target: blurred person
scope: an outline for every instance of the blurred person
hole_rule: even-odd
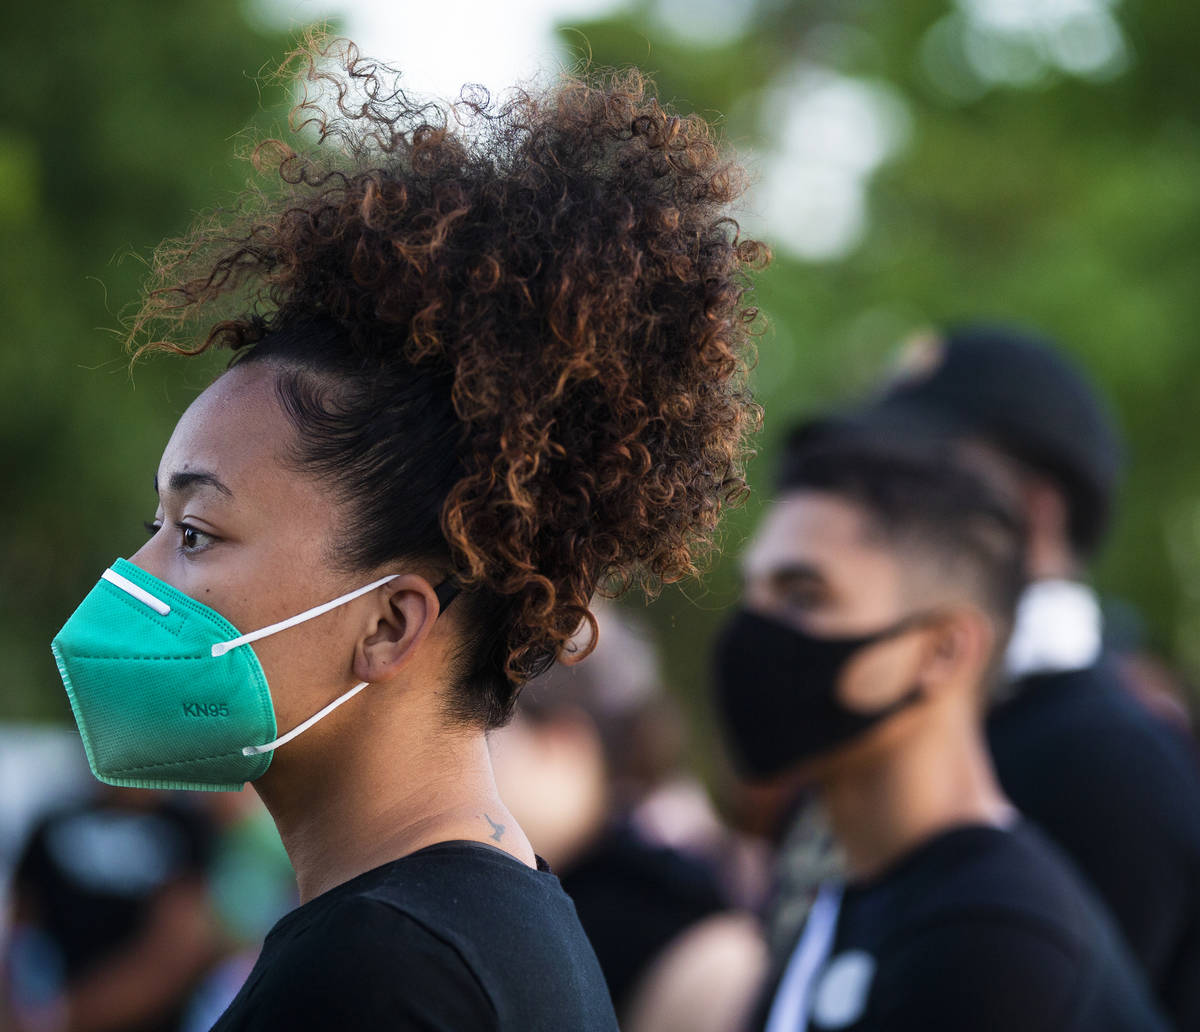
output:
[[[94,795],[96,783],[91,775],[76,730],[63,727],[18,723],[0,723],[0,899],[8,900],[12,870],[35,822],[51,810]],[[7,914],[0,906],[0,940],[5,939]]]
[[[1184,675],[1152,645],[1144,616],[1134,605],[1122,599],[1105,598],[1103,613],[1105,650],[1117,668],[1121,682],[1158,719],[1189,741],[1195,741],[1190,699],[1196,694]]]
[[[761,933],[750,913],[735,910],[723,889],[714,854],[719,839],[726,836],[701,786],[681,769],[684,730],[680,716],[663,691],[656,652],[644,628],[616,606],[599,604],[595,608],[596,646],[582,663],[553,667],[526,687],[514,721],[489,737],[500,794],[536,849],[554,867],[573,902],[603,970],[621,1026],[626,1032],[682,1030],[728,1032],[744,1019],[764,970]]]
[[[1002,786],[1017,808],[1069,854],[1107,904],[1163,1004],[1181,1028],[1200,1028],[1200,772],[1193,743],[1146,705],[1142,682],[1106,643],[1098,597],[1087,581],[1087,565],[1104,543],[1122,461],[1122,446],[1106,405],[1081,371],[1049,340],[1005,325],[973,325],[913,339],[902,358],[900,373],[874,402],[809,427],[804,435],[817,447],[823,435],[844,432],[881,438],[950,441],[970,467],[1018,497],[1026,525],[1026,581],[987,728],[991,752]]]
[[[634,582],[649,588],[693,573],[726,502],[745,493],[739,463],[759,413],[744,386],[753,312],[745,303],[748,270],[764,256],[727,218],[743,177],[701,120],[664,111],[635,70],[590,82],[564,75],[540,92],[517,92],[500,105],[472,92],[453,107],[409,99],[391,70],[338,43],[336,51],[297,56],[314,96],[296,111],[317,152],[303,155],[281,141],[260,148],[257,163],[271,177],[244,223],[208,225],[159,254],[157,279],[132,331],[150,350],[229,351],[233,363],[181,416],[155,476],[159,502],[146,545],[108,570],[55,639],[54,650],[95,774],[129,786],[236,790],[250,780],[272,814],[297,876],[301,905],[275,925],[246,984],[214,1028],[608,1030],[616,1025],[603,977],[568,898],[497,794],[485,734],[508,720],[521,685],[560,657],[600,587]],[[190,348],[169,340],[196,324],[201,336]]]
[[[261,800],[254,793],[215,792],[198,795],[218,830],[208,880],[211,906],[228,948],[218,963],[207,971],[186,1004],[179,1032],[207,1032],[233,1000],[255,965],[264,941],[272,926],[297,905],[295,879],[277,830]]]
[[[1108,917],[1067,861],[1009,802],[993,774],[982,719],[1023,579],[1023,530],[1014,508],[980,478],[952,463],[949,455],[844,443],[791,456],[784,465],[777,495],[744,557],[744,605],[723,631],[715,652],[717,700],[734,758],[752,780],[786,779],[816,791],[845,858],[846,879],[825,884],[807,917],[802,935],[773,980],[764,1016],[767,1032],[950,1030],[1097,1032],[1165,1029],[1141,975]]]
[[[204,812],[185,798],[168,798],[162,793],[109,788],[95,798],[52,810],[36,823],[22,851],[12,880],[13,925],[4,953],[4,974],[15,1029],[33,1032],[178,1032],[189,996],[223,951],[223,941],[210,905],[207,887],[216,831]]]
[[[1182,736],[1189,739],[1193,734],[1193,723],[1189,699],[1194,693],[1178,670],[1158,653],[1143,648],[1119,651],[1114,657],[1123,683],[1146,709]]]

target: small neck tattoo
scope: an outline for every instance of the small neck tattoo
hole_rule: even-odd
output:
[[[492,820],[490,816],[485,813],[484,816],[493,830],[492,839],[498,842],[501,840],[505,830],[505,825]]]

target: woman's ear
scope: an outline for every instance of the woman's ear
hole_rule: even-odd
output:
[[[353,671],[359,680],[374,684],[386,681],[412,660],[432,629],[441,609],[434,588],[420,575],[402,575],[380,587],[377,595],[371,595],[376,604],[369,614],[366,627],[356,646]]]
[[[932,694],[965,682],[974,684],[987,670],[996,638],[993,623],[981,609],[970,606],[951,611],[930,628],[931,640],[924,657],[919,675],[920,683]]]

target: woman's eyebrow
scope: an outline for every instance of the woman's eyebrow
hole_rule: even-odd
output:
[[[192,488],[204,486],[210,487],[231,498],[232,492],[215,474],[205,471],[180,471],[171,474],[168,480],[168,490],[172,493],[181,493]],[[154,484],[155,492],[159,494],[159,485],[157,476],[155,476]]]

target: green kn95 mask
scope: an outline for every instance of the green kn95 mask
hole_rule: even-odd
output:
[[[267,771],[273,750],[300,734],[367,686],[363,681],[280,738],[266,677],[250,643],[326,613],[394,579],[392,575],[269,627],[244,635],[217,612],[122,558],[108,569],[53,640],[52,649],[95,777],[111,785],[163,789],[238,790]],[[447,603],[444,584],[437,589],[444,608]]]

